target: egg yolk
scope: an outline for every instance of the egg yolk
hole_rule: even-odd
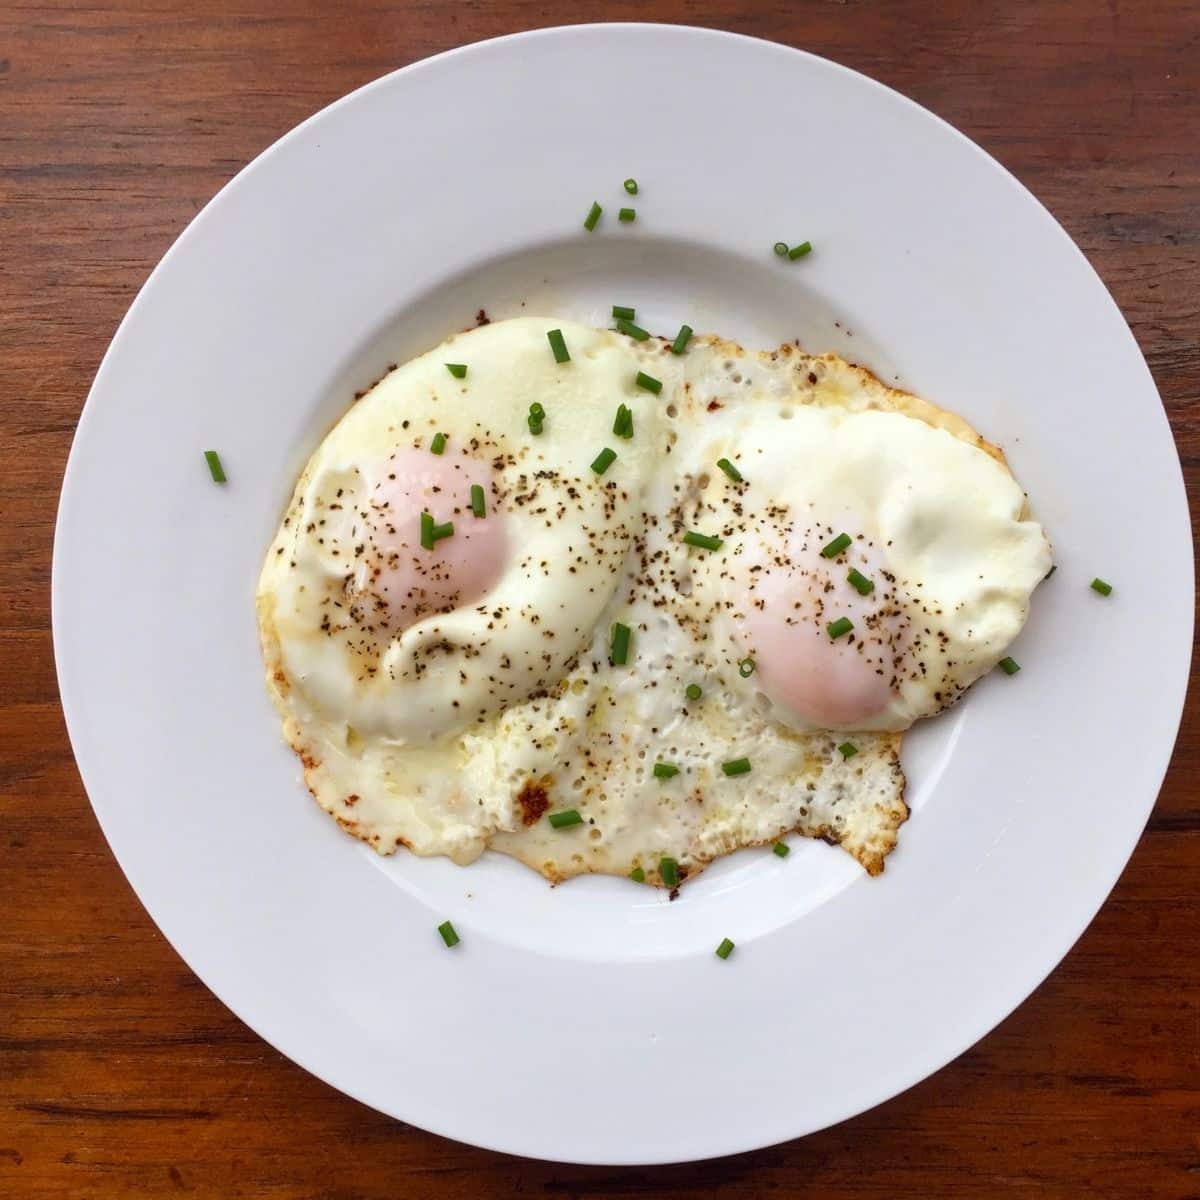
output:
[[[359,507],[369,529],[353,578],[353,602],[357,619],[393,636],[430,614],[448,612],[476,601],[487,594],[503,574],[508,555],[504,516],[496,510],[491,465],[448,447],[438,456],[427,450],[402,449],[377,467],[367,482],[366,503]],[[421,545],[421,514],[429,512],[437,526],[453,525],[452,533],[437,538],[431,548]],[[486,515],[478,518],[471,507],[472,485],[483,487]]]
[[[878,717],[887,709],[892,698],[893,654],[889,616],[880,604],[883,563],[857,539],[847,553],[830,561],[820,554],[823,537],[796,533],[790,539],[786,553],[761,558],[751,564],[749,595],[741,620],[743,638],[755,659],[755,683],[769,698],[819,728],[846,727]],[[852,565],[877,585],[872,593],[862,596],[846,578]],[[845,617],[853,623],[850,633],[831,638],[829,624]]]

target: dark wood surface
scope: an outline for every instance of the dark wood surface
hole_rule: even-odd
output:
[[[962,1058],[910,1092],[842,1126],[784,1146],[724,1161],[662,1169],[586,1169],[537,1164],[468,1148],[393,1122],[343,1097],[266,1046],[216,1001],[179,960],[132,895],[97,829],[72,762],[57,698],[48,615],[49,562],[57,493],[74,425],[92,376],[116,325],[150,269],[200,207],[246,161],[314,110],[379,74],[459,43],[563,20],[659,19],[727,27],[815,50],[898,88],[974,137],[1046,202],[1091,258],[1133,326],[1170,413],[1194,503],[1200,468],[1200,7],[1184,0],[990,0],[967,4],[723,0],[585,3],[555,10],[523,0],[391,0],[353,4],[305,0],[139,0],[124,5],[0,3],[0,714],[0,1196],[20,1198],[199,1196],[368,1200],[375,1197],[804,1195],[849,1197],[1042,1196],[1200,1197],[1200,726],[1191,704],[1167,782],[1147,831],[1111,899],[1067,959],[1025,1005]]]

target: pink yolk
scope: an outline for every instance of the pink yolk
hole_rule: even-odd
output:
[[[760,570],[751,572],[750,599],[743,612],[743,633],[755,660],[755,681],[773,702],[790,709],[817,728],[847,727],[876,718],[886,711],[892,698],[893,654],[888,617],[882,613],[881,596],[887,586],[881,573],[883,565],[858,539],[847,553],[830,562],[819,553],[831,535],[802,535],[799,530],[790,537],[787,556],[759,559]],[[874,592],[863,597],[846,579],[852,565],[877,584]],[[851,634],[832,640],[826,626],[844,616],[854,622]]]
[[[353,580],[353,599],[357,620],[391,636],[426,616],[471,604],[486,595],[502,575],[508,557],[504,516],[497,511],[490,465],[448,447],[440,456],[425,450],[401,449],[366,479],[365,499],[358,504],[360,519],[366,513],[367,534]],[[421,545],[421,513],[429,512],[437,524],[453,523],[453,535],[438,539],[431,550]],[[472,484],[484,489],[486,516],[475,517],[471,505]]]

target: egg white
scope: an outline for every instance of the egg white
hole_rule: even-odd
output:
[[[1050,565],[1048,544],[999,454],[965,423],[830,356],[815,358],[790,348],[758,355],[716,338],[696,338],[681,357],[659,338],[643,343],[555,320],[523,319],[464,334],[397,370],[358,402],[312,457],[264,567],[257,600],[270,689],[314,795],[342,826],[386,854],[400,846],[468,863],[488,847],[514,856],[555,881],[590,870],[623,875],[638,867],[655,884],[663,856],[678,862],[682,877],[740,846],[769,843],[792,831],[839,843],[872,873],[880,871],[906,815],[899,731],[948,705],[999,659],[1027,616],[1029,596]],[[380,661],[411,662],[431,643],[467,647],[470,655],[418,673],[385,670],[363,685],[361,663],[319,628],[319,598],[341,583],[305,529],[360,461],[436,430],[501,462],[498,504],[510,521],[515,560],[484,604],[426,617],[379,651]],[[846,512],[860,514],[862,543],[836,564],[842,572],[867,548],[895,579],[878,596],[930,631],[906,640],[889,711],[866,726],[818,728],[765,691],[737,617],[749,592],[738,569],[757,544],[804,519],[823,537]],[[616,621],[632,629],[630,660],[616,667],[608,659]],[[563,328],[573,361],[556,365],[544,337],[553,326]],[[634,409],[635,437],[616,439],[611,424],[618,402]],[[721,535],[721,551],[702,551],[681,540],[689,527]],[[530,436],[526,414],[536,399],[549,413],[542,437]],[[588,466],[603,445],[619,452],[610,472],[597,477]],[[579,810],[579,826],[555,830],[547,813]],[[720,456],[735,461],[745,480],[736,485],[714,466]],[[636,387],[639,368],[663,382],[657,396]],[[745,757],[753,764],[748,774],[727,775],[721,765]],[[464,382],[447,375],[446,361],[470,363]],[[654,777],[658,760],[679,768],[669,780]],[[685,697],[692,682],[704,690],[698,702]]]

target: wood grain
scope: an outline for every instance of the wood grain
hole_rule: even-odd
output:
[[[552,22],[545,6],[524,0],[325,3],[320,0],[140,0],[119,6],[6,2],[0,5],[0,515],[0,1169],[0,1195],[23,1199],[169,1196],[358,1199],[410,1196],[996,1196],[1200,1197],[1200,721],[1190,705],[1169,777],[1147,831],[1111,900],[1066,960],[1024,1006],[960,1060],[903,1096],[839,1127],[789,1145],[720,1162],[663,1169],[581,1169],[531,1163],[460,1146],[391,1121],[341,1096],[266,1047],[207,992],[165,943],[131,893],[97,829],[73,765],[57,701],[48,615],[48,575],[57,490],[79,408],[108,340],[149,270],[203,203],[247,160],[315,109],[388,70],[459,43]],[[1200,5],[1182,0],[985,0],[969,3],[665,0],[654,6],[611,0],[552,11],[574,21],[654,18],[726,27],[815,50],[894,86],[953,122],[1007,165],[1057,214],[1097,267],[1133,326],[1168,407],[1194,502],[1200,472]]]

